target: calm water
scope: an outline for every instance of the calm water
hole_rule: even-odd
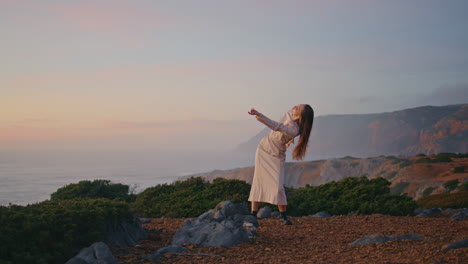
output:
[[[76,183],[81,180],[107,179],[113,182],[126,184],[135,188],[138,193],[148,187],[163,183],[170,183],[182,176],[198,173],[211,171],[217,169],[228,169],[253,165],[253,158],[234,154],[190,151],[169,153],[158,153],[154,151],[81,151],[11,152],[0,152],[0,205],[17,204],[24,205],[49,199],[51,194],[61,187],[70,183]]]

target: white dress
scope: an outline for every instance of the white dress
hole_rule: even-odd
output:
[[[279,122],[274,121],[261,114],[255,117],[272,130],[260,142],[256,151],[254,175],[250,192],[249,201],[262,202],[278,205],[287,205],[287,201],[283,184],[284,180],[286,144],[292,143],[294,139],[299,133],[299,127],[297,123],[292,120],[292,113],[288,112]]]

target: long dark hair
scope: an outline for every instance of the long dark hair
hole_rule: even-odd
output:
[[[294,160],[302,160],[302,159],[305,155],[309,139],[313,124],[314,116],[314,112],[311,106],[309,105],[305,105],[300,118],[299,121],[300,133],[300,137],[299,141],[297,145],[294,149],[292,155]]]

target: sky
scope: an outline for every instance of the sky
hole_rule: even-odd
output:
[[[468,103],[468,0],[358,0],[354,1],[318,0],[248,0],[225,1],[215,0],[156,1],[144,0],[41,1],[0,0],[0,149],[158,149],[162,150],[231,149],[255,135],[264,127],[246,112],[253,107],[273,119],[278,119],[295,104],[308,103],[314,108],[316,116],[339,114],[379,113],[426,105],[440,105]]]

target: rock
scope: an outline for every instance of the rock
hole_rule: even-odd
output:
[[[153,260],[160,260],[164,255],[165,254],[169,253],[171,254],[184,251],[186,250],[186,248],[181,246],[175,245],[170,245],[160,249],[156,252],[148,256],[148,259]]]
[[[115,258],[112,254],[109,248],[105,243],[101,242],[97,242],[88,247],[83,249],[74,257],[64,264],[119,264]]]
[[[351,243],[351,245],[366,245],[374,243],[382,243],[386,242],[390,240],[390,237],[384,236],[383,235],[379,233],[374,233],[376,234],[372,234],[359,239]]]
[[[359,239],[351,243],[351,245],[366,245],[376,243],[383,243],[391,240],[400,239],[408,239],[425,240],[425,239],[416,235],[411,234],[407,234],[394,236],[383,236],[383,235],[379,233],[374,233],[376,234],[369,235]]]
[[[139,240],[147,238],[147,235],[140,222],[137,218],[133,222],[127,221],[122,222],[118,224],[106,224],[105,229],[105,236],[104,242],[111,246],[119,246],[132,247],[136,245]]]
[[[274,211],[269,215],[273,218],[279,218],[281,216],[280,212],[276,211]]]
[[[258,210],[257,217],[261,219],[265,218],[269,218],[271,217],[272,209],[268,206],[264,206],[266,207],[262,207],[259,211]]]
[[[468,248],[468,239],[463,239],[465,240],[458,241],[443,248],[443,250],[448,250],[462,248]]]
[[[322,218],[331,217],[331,215],[327,212],[323,211],[321,212],[319,212],[313,215],[310,216],[312,217]]]
[[[230,201],[220,202],[214,209],[208,211],[192,221],[185,221],[183,226],[175,234],[172,241],[172,245],[181,245],[187,243],[193,243],[205,246],[224,247],[229,247],[247,241],[251,237],[255,235],[258,222],[255,217],[249,214],[246,206],[242,204],[235,204]]]
[[[151,222],[151,219],[149,218],[138,218],[141,224],[142,223],[147,223]]]
[[[437,208],[430,208],[432,209],[415,210],[415,213],[419,213],[415,216],[418,217],[425,217],[438,216],[442,214],[442,213],[441,209]]]
[[[466,216],[464,212],[460,212],[456,214],[454,214],[451,218],[451,220],[456,221],[460,221],[464,220]]]

